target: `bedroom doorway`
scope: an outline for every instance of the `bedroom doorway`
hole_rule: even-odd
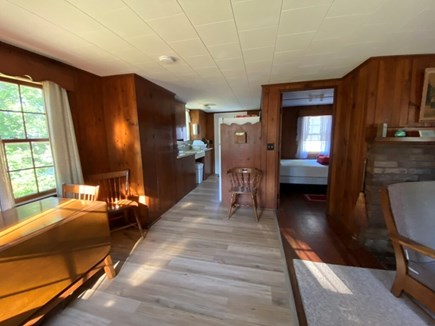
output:
[[[331,140],[334,98],[335,88],[316,89],[282,92],[281,108],[281,134],[279,175],[280,183],[279,196],[280,200],[279,207],[283,201],[296,200],[299,207],[305,203],[309,207],[314,207],[318,210],[325,212],[326,208],[329,166],[329,157],[331,146]]]

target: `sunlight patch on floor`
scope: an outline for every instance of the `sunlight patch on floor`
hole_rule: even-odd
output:
[[[342,294],[353,294],[352,292],[338,276],[334,272],[327,264],[322,265],[306,264],[306,266],[315,278],[324,289],[337,293]]]

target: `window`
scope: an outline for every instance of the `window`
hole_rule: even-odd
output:
[[[42,88],[38,85],[29,84],[22,82],[7,82],[0,79],[0,139],[4,150],[9,180],[11,184],[14,198],[16,203],[21,202],[55,192],[56,184],[53,159],[49,137],[46,113],[43,97]]]
[[[325,116],[306,116],[298,119],[298,145],[297,158],[306,158],[320,154],[324,154],[329,155],[330,147],[330,136],[331,132],[332,116],[329,115]]]

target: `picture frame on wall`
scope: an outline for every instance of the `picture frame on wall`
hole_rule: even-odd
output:
[[[422,97],[420,109],[420,114],[419,121],[427,121],[431,120],[435,121],[435,68],[426,68],[425,70]]]

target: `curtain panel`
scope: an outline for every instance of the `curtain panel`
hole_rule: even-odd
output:
[[[42,82],[45,103],[47,111],[47,117],[56,176],[56,188],[58,197],[62,196],[62,184],[67,183],[82,184],[84,183],[79,154],[75,134],[74,127],[71,114],[66,90],[54,83],[49,81]]]
[[[0,140],[0,210],[3,211],[14,207],[15,203],[11,186],[9,180],[6,162],[6,158],[3,145]],[[1,220],[0,223],[1,226]]]
[[[296,156],[297,158],[304,159],[308,158],[310,154],[318,154],[329,155],[330,151],[332,120],[332,116],[328,115],[324,116],[306,116],[298,118],[297,133],[297,142],[298,146]]]

